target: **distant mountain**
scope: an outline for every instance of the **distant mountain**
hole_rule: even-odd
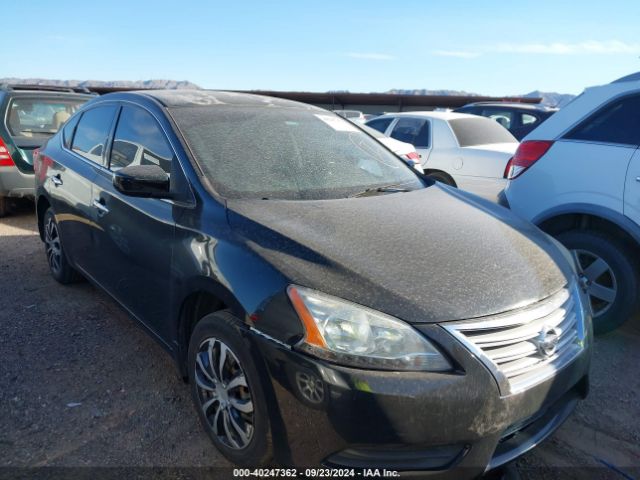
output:
[[[78,80],[57,80],[37,78],[29,78],[25,79],[17,78],[0,78],[0,84],[5,83],[13,84],[50,85],[62,87],[118,87],[136,89],[201,89],[198,85],[188,81],[165,80],[161,79],[138,81],[108,81],[86,80],[82,81]]]
[[[419,89],[392,89],[384,93],[406,95],[426,95],[449,96],[480,96],[480,94],[465,91],[453,90],[447,90],[445,89],[441,90]]]

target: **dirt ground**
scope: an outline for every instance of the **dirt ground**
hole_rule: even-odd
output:
[[[0,220],[0,478],[13,467],[57,466],[62,467],[202,467],[229,466],[213,447],[198,422],[185,384],[180,380],[169,356],[106,295],[86,283],[69,286],[58,285],[49,275],[42,245],[37,235],[32,208],[27,206],[9,217]],[[553,437],[519,460],[517,468],[523,478],[640,478],[640,318],[636,318],[625,329],[597,338],[593,360],[591,394]]]

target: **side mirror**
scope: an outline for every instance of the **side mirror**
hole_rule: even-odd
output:
[[[118,170],[114,173],[113,182],[114,187],[120,192],[126,195],[136,197],[163,198],[170,198],[170,177],[162,168],[156,165],[132,165]]]

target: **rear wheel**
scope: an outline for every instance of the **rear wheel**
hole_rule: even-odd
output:
[[[438,171],[432,171],[434,172],[426,173],[427,177],[450,186],[457,187],[456,183],[451,176],[444,172]]]
[[[245,337],[239,320],[226,310],[205,316],[196,326],[190,340],[188,358],[189,378],[191,387],[192,397],[203,425],[217,449],[230,461],[243,466],[264,466],[271,459],[271,447],[269,423],[265,398],[256,366],[252,354],[249,342]]]
[[[73,283],[81,278],[75,269],[73,269],[67,260],[59,233],[59,228],[52,209],[50,208],[45,212],[44,221],[44,236],[45,250],[51,274],[57,281],[63,284]]]
[[[598,231],[578,230],[572,230],[558,235],[557,239],[570,250],[581,271],[590,301],[593,314],[594,331],[599,334],[611,331],[623,324],[632,314],[637,304],[637,294],[639,285],[638,272],[635,261],[629,248],[625,244],[614,237]]]

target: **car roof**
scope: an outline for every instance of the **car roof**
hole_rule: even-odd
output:
[[[587,118],[603,106],[623,97],[640,93],[640,80],[636,74],[632,74],[610,83],[587,88],[579,95],[526,136],[525,140],[554,140],[561,137],[566,132]]]
[[[409,116],[426,117],[435,119],[439,119],[445,121],[464,118],[479,118],[478,116],[470,114],[453,112],[429,111],[412,111],[408,112],[389,113],[384,115],[381,117],[388,116]]]
[[[640,72],[634,72],[636,73],[629,74],[611,82],[613,84],[619,83],[634,82],[639,82],[640,80]]]
[[[103,98],[111,97],[115,99],[115,95],[135,95],[149,97],[153,98],[164,106],[170,108],[178,107],[201,106],[224,105],[247,106],[265,106],[314,110],[326,112],[326,110],[308,104],[267,96],[229,91],[176,89],[174,90],[144,90],[128,92],[125,94],[108,94],[103,96]]]
[[[38,97],[51,99],[56,98],[78,99],[89,100],[97,98],[96,94],[89,94],[69,92],[42,90],[0,90],[0,94],[9,97]]]
[[[471,106],[479,106],[500,107],[504,107],[520,109],[525,110],[548,111],[554,111],[558,109],[556,109],[545,105],[513,102],[471,102],[473,103],[466,104],[463,108]]]

